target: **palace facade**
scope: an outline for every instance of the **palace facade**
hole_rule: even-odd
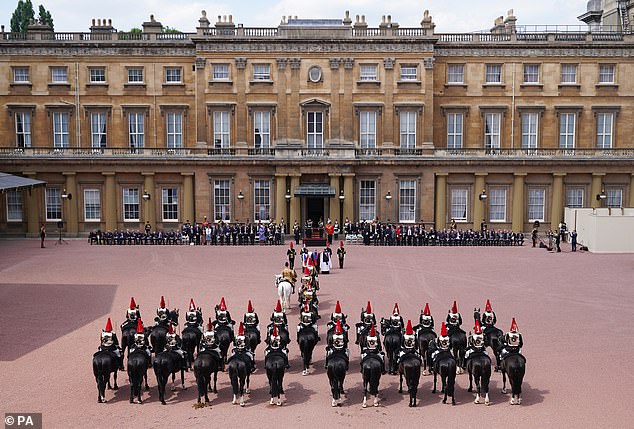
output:
[[[203,12],[195,33],[163,33],[161,24],[152,17],[139,33],[116,32],[109,21],[96,20],[87,33],[54,33],[35,24],[26,34],[0,32],[0,170],[46,181],[46,188],[0,194],[0,234],[36,236],[40,223],[65,222],[66,233],[72,236],[94,230],[141,229],[147,220],[155,229],[174,229],[187,220],[201,222],[204,216],[229,222],[266,221],[304,222],[306,218],[368,220],[376,218],[398,223],[425,223],[442,229],[453,219],[463,228],[478,228],[483,219],[493,228],[528,232],[536,219],[547,227],[562,222],[564,207],[621,207],[634,205],[634,35],[622,30],[528,31],[517,26],[515,16],[500,17],[488,33],[438,34],[431,17],[426,11],[418,28],[402,28],[388,16],[377,28],[370,28],[363,17],[330,20],[284,18],[277,28],[249,28],[220,16],[212,26]]]

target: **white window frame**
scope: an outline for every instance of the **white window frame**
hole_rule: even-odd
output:
[[[140,112],[128,112],[128,125],[129,147],[135,149],[140,148],[144,148],[144,138],[145,128],[144,126],[145,114]]]
[[[69,147],[69,128],[70,112],[53,112],[52,116],[53,126],[53,140],[55,148],[65,148]]]
[[[183,112],[166,112],[167,149],[177,149],[183,147]]]
[[[123,220],[125,222],[139,222],[140,216],[140,209],[139,188],[133,188],[126,187],[122,189]]]
[[[17,148],[31,147],[32,140],[31,129],[32,122],[31,119],[31,112],[24,111],[22,112],[15,112],[15,121],[16,143]]]
[[[270,64],[266,63],[258,63],[253,65],[253,81],[268,81],[272,80],[271,77],[271,68]]]
[[[162,211],[161,209],[163,222],[178,222],[179,209],[178,202],[178,188],[174,187],[167,188],[162,188]]]
[[[253,112],[253,120],[254,124],[253,129],[253,136],[254,148],[258,149],[265,148],[269,148],[271,144],[271,112],[267,110],[259,110]],[[258,134],[260,137],[260,141],[259,145],[257,144],[256,137]]]
[[[254,209],[254,221],[258,222],[270,222],[270,201],[271,181],[267,179],[259,179],[253,181]]]
[[[598,112],[596,115],[596,128],[597,148],[602,149],[608,149],[614,147],[614,127],[615,113],[611,112]]]
[[[375,82],[379,80],[378,73],[378,64],[361,64],[360,69],[359,80],[365,82]]]
[[[486,64],[485,79],[485,84],[502,84],[502,64]]]
[[[227,63],[218,63],[216,64],[212,64],[212,81],[226,81],[230,80],[230,65]]]
[[[606,195],[607,195],[606,202],[606,207],[611,208],[623,208],[623,188],[618,187],[611,187],[605,189]]]
[[[577,64],[563,63],[561,66],[561,84],[577,84]]]
[[[100,189],[84,189],[84,218],[85,222],[100,222],[101,218],[101,212]]]
[[[570,208],[584,208],[584,199],[585,189],[582,187],[567,187],[567,195],[566,206]]]
[[[506,222],[507,206],[507,189],[503,187],[489,187],[489,195],[488,199],[489,203],[489,222]]]
[[[416,179],[403,179],[399,181],[399,223],[415,223],[416,217]]]
[[[493,112],[489,113],[485,113],[484,118],[484,147],[487,149],[499,149],[501,146],[501,132],[502,114],[497,112]]]
[[[218,149],[223,148],[229,148],[231,144],[230,123],[231,113],[228,111],[213,111],[213,136],[214,148]]]
[[[165,67],[165,84],[183,84],[182,67],[175,67]]]
[[[571,149],[575,148],[576,144],[576,120],[578,114],[574,113],[563,112],[559,114],[559,147],[563,149]]]
[[[615,64],[599,64],[599,77],[598,84],[615,84],[615,72],[616,68]]]
[[[213,195],[214,201],[214,220],[221,220],[226,222],[231,220],[231,181],[228,179],[216,179],[214,182],[214,191]]]
[[[359,127],[360,147],[364,149],[369,149],[376,148],[377,144],[377,112],[374,110],[364,110],[359,112]]]
[[[461,187],[451,188],[451,205],[450,210],[451,218],[457,222],[467,222],[469,215],[469,189]]]
[[[545,221],[545,195],[546,191],[545,188],[529,188],[528,193],[528,221],[533,222],[537,220],[541,222]]]
[[[127,72],[128,78],[127,83],[132,84],[143,84],[144,82],[144,68],[142,67],[128,67]]]
[[[447,115],[447,149],[459,149],[463,147],[464,114],[461,112],[448,112]]]
[[[30,81],[30,68],[27,66],[16,66],[14,67],[13,68],[13,83],[23,84],[25,83],[29,83]]]
[[[448,85],[457,84],[461,85],[465,83],[465,64],[448,64],[447,71],[447,81]]]
[[[360,180],[359,185],[360,192],[359,195],[359,219],[363,221],[371,221],[376,218],[377,208],[376,194],[377,192],[377,184],[376,180]]]
[[[403,81],[416,81],[418,77],[418,67],[415,65],[401,65],[400,68],[400,80]]]
[[[106,68],[104,67],[90,67],[89,70],[89,82],[92,84],[105,84],[107,81],[106,72]]]
[[[61,192],[60,188],[46,188],[45,193],[45,201],[46,221],[61,221],[63,214],[63,209],[62,205]]]
[[[400,140],[400,148],[405,149],[412,149],[416,148],[416,144],[417,118],[418,112],[413,110],[403,110],[399,112]]]
[[[523,64],[523,80],[524,84],[540,84],[540,64]]]
[[[8,190],[5,195],[6,195],[6,204],[7,222],[22,222],[24,217],[23,208],[23,196],[22,191],[18,190]]]
[[[536,112],[524,112],[521,117],[522,119],[522,136],[521,145],[522,149],[530,149],[537,148],[539,144],[539,118],[540,114]]]
[[[91,148],[106,148],[107,144],[107,114],[104,112],[90,112],[91,134]]]
[[[324,113],[321,111],[307,111],[306,114],[306,123],[307,137],[306,135],[307,148],[312,149],[320,149],[324,147],[324,142],[323,123]]]
[[[52,66],[50,70],[51,70],[51,83],[64,84],[68,84],[68,71],[66,66]]]

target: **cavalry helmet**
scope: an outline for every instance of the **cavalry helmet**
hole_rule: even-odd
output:
[[[455,299],[452,306],[452,307],[449,312],[449,321],[452,325],[456,325],[459,323],[460,315],[460,314],[457,309],[457,305]]]
[[[174,343],[176,339],[176,334],[173,328],[172,322],[170,320],[168,331],[166,335],[166,340],[167,344]]]
[[[333,342],[333,346],[338,349],[339,349],[343,348],[345,344],[344,341],[343,329],[340,320],[337,320],[336,323],[333,336],[332,335]]]
[[[220,303],[216,308],[216,320],[222,323],[224,323],[228,321],[228,314],[226,305],[224,297],[222,297]]]
[[[278,330],[276,325],[274,325],[273,328],[270,339],[270,347],[276,349],[280,347],[281,343],[280,334],[279,336]]]
[[[242,322],[240,322],[237,336],[235,338],[235,344],[236,348],[241,349],[245,348],[246,346],[246,339],[245,335],[244,326]]]
[[[160,320],[166,320],[168,317],[168,310],[166,307],[165,303],[164,296],[161,296],[161,299],[160,304],[156,311],[157,315]]]
[[[198,314],[197,309],[193,300],[193,298],[190,298],[190,302],[188,310],[186,313],[186,320],[189,322],[196,322],[198,318]]]
[[[309,305],[308,300],[306,300],[304,305],[302,308],[300,315],[300,320],[302,324],[312,324],[313,319],[313,315],[310,309]]]
[[[475,319],[475,325],[473,331],[472,339],[473,343],[474,346],[479,348],[484,346],[484,337],[482,329],[479,321]]]
[[[139,312],[138,307],[135,302],[134,297],[131,297],[129,309],[127,311],[126,315],[128,319],[134,321],[137,319]]]
[[[257,316],[254,310],[250,299],[248,302],[248,307],[244,317],[245,323],[251,325],[255,324],[257,320]]]
[[[101,332],[101,342],[103,346],[109,346],[113,344],[114,342],[114,336],[111,319],[109,318],[108,318],[105,329]]]
[[[367,337],[366,338],[366,348],[375,350],[378,346],[378,336],[377,338],[375,327],[373,322]]]
[[[276,306],[271,316],[271,321],[275,324],[280,324],[284,323],[284,313],[282,309],[280,300],[278,299]]]
[[[415,337],[412,326],[411,320],[408,320],[408,321],[405,333],[403,338],[404,346],[407,348],[414,348],[415,346]]]
[[[433,318],[430,311],[428,302],[426,304],[424,309],[422,312],[420,320],[422,325],[426,327],[431,327],[433,323]]]
[[[215,333],[211,319],[210,317],[207,325],[206,329],[203,333],[203,341],[208,344],[212,344],[215,343]]]
[[[137,320],[137,324],[136,331],[134,337],[134,342],[139,345],[144,344],[145,342],[145,335],[144,328],[142,320],[139,317]]]
[[[362,311],[361,318],[361,322],[367,326],[371,325],[376,323],[376,319],[374,314],[372,312],[371,304],[368,300],[367,305],[365,311]]]
[[[492,324],[494,320],[495,315],[492,309],[489,299],[487,299],[484,313],[483,314],[483,320],[488,324]]]
[[[344,315],[343,315],[340,304],[339,300],[337,300],[335,310],[331,315],[331,319],[334,323],[335,322],[338,320],[343,320]]]
[[[440,335],[439,336],[437,340],[437,345],[438,343],[439,348],[446,350],[449,349],[450,344],[450,340],[448,334],[447,328],[445,322],[442,322]]]

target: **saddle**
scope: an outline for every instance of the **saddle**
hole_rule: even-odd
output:
[[[453,356],[450,350],[446,350],[438,349],[434,351],[433,351],[431,355],[432,362],[435,364],[438,360],[447,356],[452,358],[453,360]]]
[[[347,354],[345,349],[334,349],[334,347],[328,357],[328,361],[336,357],[339,358],[343,359],[346,363],[347,366],[349,362],[349,358]]]
[[[93,357],[95,357],[101,354],[107,353],[115,362],[118,362],[118,358],[119,359],[113,351],[109,350],[99,350],[93,354]]]
[[[518,349],[514,348],[512,348],[504,347],[500,352],[500,356],[499,356],[501,360],[504,360],[510,356],[515,355],[521,355],[521,353]]]
[[[202,348],[198,353],[198,355],[203,354],[208,354],[215,358],[219,360],[222,359],[221,356],[219,349],[212,349]]]
[[[404,359],[412,357],[418,359],[422,364],[422,357],[415,350],[411,350],[405,351],[402,350],[398,358],[399,362],[404,360]]]
[[[365,350],[362,354],[361,365],[363,365],[367,360],[371,359],[375,359],[379,361],[382,365],[384,362],[384,356],[381,354],[377,352],[371,351],[365,352]]]
[[[489,357],[487,352],[486,352],[484,348],[482,349],[476,349],[471,347],[466,350],[465,357],[465,361],[469,360],[469,359],[481,356],[484,356]]]

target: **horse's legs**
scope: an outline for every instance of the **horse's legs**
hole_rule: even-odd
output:
[[[213,393],[217,394],[217,376],[218,372],[216,371],[214,371],[213,381],[214,379]]]
[[[175,391],[175,372],[172,372],[171,377],[172,375],[172,382],[171,391]],[[168,377],[169,379],[169,376]]]
[[[367,387],[368,383],[366,379],[364,374],[363,385],[363,402],[362,407],[365,408],[367,407]]]
[[[181,369],[181,382],[182,390],[186,390],[186,388],[184,382],[184,371],[185,373],[184,369]]]
[[[403,380],[403,375],[399,370],[399,393],[401,393],[403,392],[402,388]]]
[[[502,373],[503,383],[503,387],[501,392],[504,394],[508,393],[507,392],[506,385],[506,372],[504,368],[501,369]]]
[[[248,369],[247,368],[246,383],[246,393],[249,394],[250,394],[250,374]]]
[[[145,384],[145,389],[148,390],[150,389],[148,382],[147,373],[147,371],[144,376]]]
[[[437,389],[437,374],[435,370],[433,371],[434,379],[433,388],[432,393],[435,394]]]
[[[473,379],[472,370],[469,366],[468,369],[469,385],[468,392],[472,392],[473,390]]]
[[[118,390],[119,388],[117,384],[117,371],[116,369],[113,373],[114,382],[114,386],[113,388],[114,390]]]

